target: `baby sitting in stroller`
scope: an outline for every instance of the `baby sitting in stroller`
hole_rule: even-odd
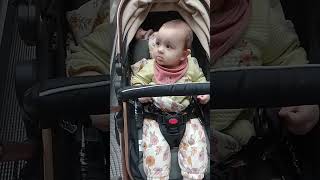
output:
[[[172,147],[172,140],[164,135],[161,126],[165,120],[169,125],[174,125],[178,123],[179,119],[185,124],[185,131],[179,145],[178,160],[182,175],[184,179],[203,179],[207,167],[208,161],[206,133],[199,117],[190,109],[191,101],[191,97],[181,96],[173,96],[169,97],[143,97],[138,99],[142,103],[152,102],[151,106],[158,114],[151,115],[145,114],[143,122],[143,132],[142,136],[143,154],[143,166],[148,179],[169,179],[170,167],[171,160],[170,147]],[[131,81],[133,86],[143,85],[166,84],[182,83],[207,82],[207,81],[196,59],[190,56],[193,37],[193,33],[190,27],[184,22],[180,20],[173,20],[163,24],[157,33],[154,33],[155,39],[154,47],[150,42],[149,47],[152,59],[139,61],[132,66],[133,74]],[[198,95],[197,99],[201,104],[205,104],[210,100],[210,95]],[[147,31],[139,30],[136,38],[143,38],[139,34],[150,34],[153,32]]]

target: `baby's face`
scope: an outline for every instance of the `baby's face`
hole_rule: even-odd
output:
[[[188,52],[185,47],[185,40],[186,36],[184,30],[179,30],[175,28],[165,27],[161,27],[157,34],[156,40],[156,44],[152,51],[152,56],[156,61],[159,64],[165,67],[169,68],[173,68],[179,65],[181,61],[185,60],[188,54],[187,55]]]

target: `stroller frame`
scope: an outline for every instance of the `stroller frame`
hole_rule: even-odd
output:
[[[153,97],[170,95],[184,95],[209,94],[209,83],[186,84],[170,85],[158,85],[154,87],[150,86],[146,86],[142,90],[137,87],[127,87],[129,83],[127,78],[131,74],[127,71],[131,62],[128,62],[129,56],[126,52],[129,51],[125,44],[126,40],[128,41],[127,36],[123,35],[121,28],[123,29],[121,20],[122,18],[122,14],[128,1],[121,1],[117,13],[117,28],[118,30],[116,35],[117,39],[113,53],[111,74],[113,78],[112,82],[119,102],[123,108],[115,117],[120,135],[120,145],[122,150],[123,170],[123,179],[136,179],[142,177],[132,174],[132,168],[136,168],[129,165],[132,161],[130,154],[133,156],[130,150],[135,146],[130,145],[129,140],[132,135],[129,130],[131,126],[132,122],[128,122],[130,107],[133,101],[130,99],[135,99],[144,96]],[[143,23],[142,26],[146,28],[158,29],[161,25]],[[174,17],[170,16],[167,20],[164,16],[157,16],[157,18],[162,17],[161,23],[178,17]],[[154,12],[154,17],[152,13],[150,13],[144,18],[156,17],[155,14],[160,12]],[[164,13],[173,14],[178,13],[169,11]],[[201,67],[205,67],[204,70],[209,66],[203,66],[203,64],[199,63]],[[203,58],[209,60],[208,56]],[[135,170],[133,171],[139,172],[139,170]],[[204,5],[207,2],[203,1]],[[210,9],[206,6],[208,11]],[[202,49],[200,47],[196,50]]]

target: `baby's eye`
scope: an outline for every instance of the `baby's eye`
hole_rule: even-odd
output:
[[[160,45],[160,42],[158,41],[157,40],[155,44],[158,46]]]
[[[166,45],[166,48],[170,49],[171,47],[171,45]]]

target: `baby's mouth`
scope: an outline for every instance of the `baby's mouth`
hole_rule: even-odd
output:
[[[156,60],[159,61],[163,61],[164,59],[164,58],[160,56],[156,56]]]

